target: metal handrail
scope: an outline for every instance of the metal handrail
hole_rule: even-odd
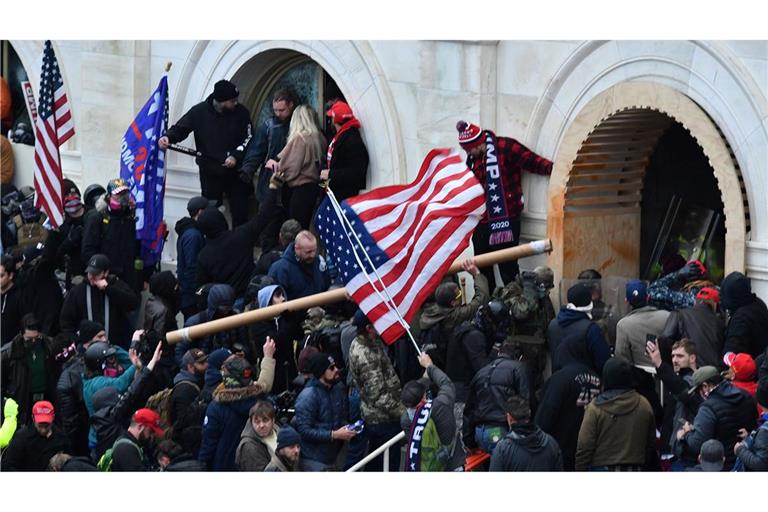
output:
[[[345,472],[355,472],[364,467],[372,460],[383,452],[384,452],[383,459],[383,472],[389,472],[389,448],[400,441],[405,438],[405,433],[401,431],[392,438],[372,452],[356,464],[347,470]]]

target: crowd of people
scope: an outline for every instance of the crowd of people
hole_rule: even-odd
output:
[[[413,335],[386,346],[367,316],[351,301],[313,308],[171,344],[167,333],[344,286],[313,232],[312,217],[325,181],[340,201],[365,189],[368,157],[357,120],[344,100],[333,101],[325,113],[334,129],[327,139],[316,112],[287,89],[273,95],[273,116],[251,134],[250,113],[238,102],[239,90],[229,81],[219,81],[209,97],[181,117],[157,143],[165,149],[194,133],[203,194],[187,202],[188,216],[177,222],[177,271],[143,267],[135,236],[134,201],[121,178],[81,190],[70,180],[63,180],[65,222],[52,230],[25,188],[5,194],[20,210],[3,225],[3,253],[0,269],[3,416],[0,431],[3,471],[334,471],[350,469],[376,450],[388,452],[388,471],[764,471],[768,469],[768,310],[742,273],[732,272],[717,286],[699,260],[668,268],[652,283],[631,279],[625,287],[628,315],[609,323],[600,295],[600,274],[590,268],[567,291],[567,299],[557,312],[549,295],[555,287],[553,271],[543,266],[521,271],[516,263],[501,266],[502,285],[494,287],[494,275],[466,259],[461,268],[473,277],[474,294],[468,302],[458,279],[447,275],[410,324]],[[514,140],[460,121],[458,142],[467,153],[467,164],[487,192],[488,211],[472,237],[476,254],[518,244],[522,204],[521,171],[549,174],[553,164]],[[383,452],[366,463],[365,471],[385,470]],[[232,228],[222,209],[226,197]]]

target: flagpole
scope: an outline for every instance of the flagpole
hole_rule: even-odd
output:
[[[356,260],[363,273],[371,286],[388,309],[396,315],[399,324],[403,327],[418,353],[421,354],[421,351],[411,332],[409,324],[405,321],[391,296],[387,287],[359,238],[344,213],[334,194],[326,182],[324,187],[337,216],[342,223],[342,227],[349,242]],[[351,231],[360,250],[364,254],[366,259],[382,288],[380,292],[375,285],[360,259],[355,248],[355,244],[350,240],[348,230]],[[386,301],[381,294],[381,291],[386,295]]]
[[[340,288],[274,305],[207,322],[190,327],[173,331],[167,333],[166,339],[168,343],[174,344],[184,340],[189,341],[276,317],[288,312],[305,310],[313,307],[336,303],[347,299],[348,295],[346,289]],[[475,256],[475,264],[480,268],[488,267],[495,264],[553,251],[549,238],[497,251]],[[457,261],[447,270],[446,274],[453,274],[462,270],[461,262]]]

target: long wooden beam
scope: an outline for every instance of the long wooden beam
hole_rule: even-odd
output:
[[[167,343],[174,344],[184,340],[194,340],[219,332],[229,330],[250,324],[270,319],[290,311],[298,311],[342,301],[348,297],[345,288],[340,288],[266,307],[207,322],[167,333]],[[514,260],[553,251],[550,239],[536,241],[510,248],[475,256],[475,261],[478,267],[487,267],[497,263]],[[461,262],[457,261],[447,270],[448,275],[461,271]]]

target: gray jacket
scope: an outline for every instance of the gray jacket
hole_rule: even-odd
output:
[[[648,305],[640,308],[634,309],[617,323],[615,353],[634,365],[654,366],[645,354],[646,342],[646,335],[651,334],[655,336],[661,335],[669,315],[668,311],[660,310],[653,306]]]

